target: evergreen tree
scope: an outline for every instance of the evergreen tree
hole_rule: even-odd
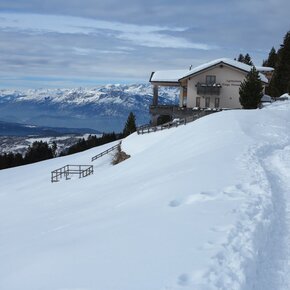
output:
[[[243,54],[239,54],[237,61],[253,66],[253,65],[250,55],[248,53],[244,56]]]
[[[131,134],[136,131],[136,122],[135,124],[136,118],[135,116],[131,111],[126,122],[125,126],[123,130],[123,133],[124,137],[125,137]]]
[[[244,58],[243,54],[239,54],[237,61],[244,63]]]
[[[263,95],[263,86],[261,81],[259,75],[258,71],[257,71],[254,66],[251,71],[248,74],[245,80],[241,83],[239,91],[240,96],[239,100],[241,104],[244,109],[256,109],[258,106],[260,102]]]
[[[24,164],[24,160],[22,154],[18,153],[14,154],[14,162],[13,166],[17,166],[22,165]]]
[[[263,62],[263,66],[267,66],[269,67],[276,68],[277,59],[277,55],[276,51],[274,47],[273,46],[269,53],[268,58],[268,59]]]
[[[28,149],[25,155],[25,163],[29,164],[30,163],[36,162],[48,159],[53,158],[53,154],[52,149],[48,146],[47,142],[39,141],[35,141]]]
[[[19,153],[14,154],[12,153],[5,153],[2,155],[0,155],[0,169],[3,169],[12,167],[22,165],[24,164],[24,160],[21,154]]]
[[[123,137],[121,133],[116,135],[114,131],[113,133],[102,133],[104,134],[100,137],[96,137],[95,135],[89,135],[87,141],[83,138],[78,140],[77,144],[72,145],[68,148],[60,153],[59,156],[63,156],[76,153],[79,152],[98,146],[117,140]]]
[[[277,53],[277,59],[273,76],[269,86],[269,90],[272,97],[278,97],[285,93],[289,93],[290,91],[290,31],[288,31],[285,36],[284,39],[283,43]]]
[[[263,61],[263,66],[270,67],[274,68],[275,70],[277,63],[277,53],[274,47],[272,47],[269,53],[268,58],[268,59]],[[275,85],[275,80],[270,80],[269,87],[268,85],[265,89],[265,93],[268,95],[272,95],[273,96],[272,92]],[[272,91],[271,88],[271,81],[272,83]]]
[[[252,66],[253,66],[253,65],[250,55],[247,53],[244,58],[244,63],[249,65]]]

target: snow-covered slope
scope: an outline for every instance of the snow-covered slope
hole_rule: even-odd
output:
[[[152,89],[151,84],[134,84],[132,85],[107,85],[94,88],[60,89],[39,89],[22,91],[6,90],[0,90],[0,117],[2,121],[10,121],[24,123],[29,123],[44,126],[88,128],[92,128],[101,131],[118,131],[122,130],[129,113],[132,111],[136,114],[138,123],[143,124],[149,122],[149,106],[152,102]],[[160,103],[166,104],[171,103],[176,103],[178,96],[178,89],[174,88],[162,88],[160,91]]]
[[[290,221],[289,205],[290,139],[289,133],[290,117],[290,101],[273,104],[261,110],[225,111],[202,118],[185,126],[141,136],[134,134],[123,140],[123,149],[132,157],[117,166],[110,165],[111,156],[107,156],[94,162],[95,175],[80,179],[76,179],[50,184],[50,171],[66,164],[89,164],[92,156],[114,144],[109,144],[81,153],[0,172],[0,289],[11,290],[91,289],[120,290],[173,290],[190,289],[257,290],[290,289],[289,235]]]

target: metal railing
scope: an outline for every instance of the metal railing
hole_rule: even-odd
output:
[[[80,177],[79,178],[85,177],[89,175],[93,174],[93,165],[66,165],[62,167],[51,172],[51,182],[57,182],[64,177],[66,180],[70,179],[69,176],[72,175],[76,174]]]
[[[137,128],[137,134],[144,134],[158,131],[166,129],[171,129],[169,128],[177,127],[181,125],[185,125],[190,122],[194,121],[196,119],[193,117],[186,117],[188,118],[177,119],[161,125],[153,126],[149,124],[144,125]]]
[[[103,156],[116,149],[117,149],[117,147],[121,145],[122,141],[120,141],[117,145],[113,146],[106,150],[98,154],[93,157],[92,158],[91,160],[92,162],[97,159]]]
[[[221,84],[212,83],[214,84],[208,83],[197,83],[196,88],[197,86],[197,94],[200,95],[220,95],[221,88],[222,88]]]

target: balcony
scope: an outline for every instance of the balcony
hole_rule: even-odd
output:
[[[212,83],[214,84],[206,83],[198,83],[196,84],[197,90],[197,94],[200,95],[220,95],[220,89],[222,88],[221,84]]]

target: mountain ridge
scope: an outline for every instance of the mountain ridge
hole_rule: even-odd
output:
[[[90,128],[100,131],[121,131],[128,115],[132,111],[136,116],[136,120],[138,124],[148,123],[150,119],[149,112],[149,106],[152,101],[152,89],[151,84],[140,84],[124,85],[117,84],[113,85],[107,85],[90,88],[58,89],[34,89],[22,90],[0,89],[0,119],[7,122],[28,123],[40,126],[59,127]],[[160,104],[176,104],[178,100],[178,88],[161,88],[159,92],[159,98]]]

